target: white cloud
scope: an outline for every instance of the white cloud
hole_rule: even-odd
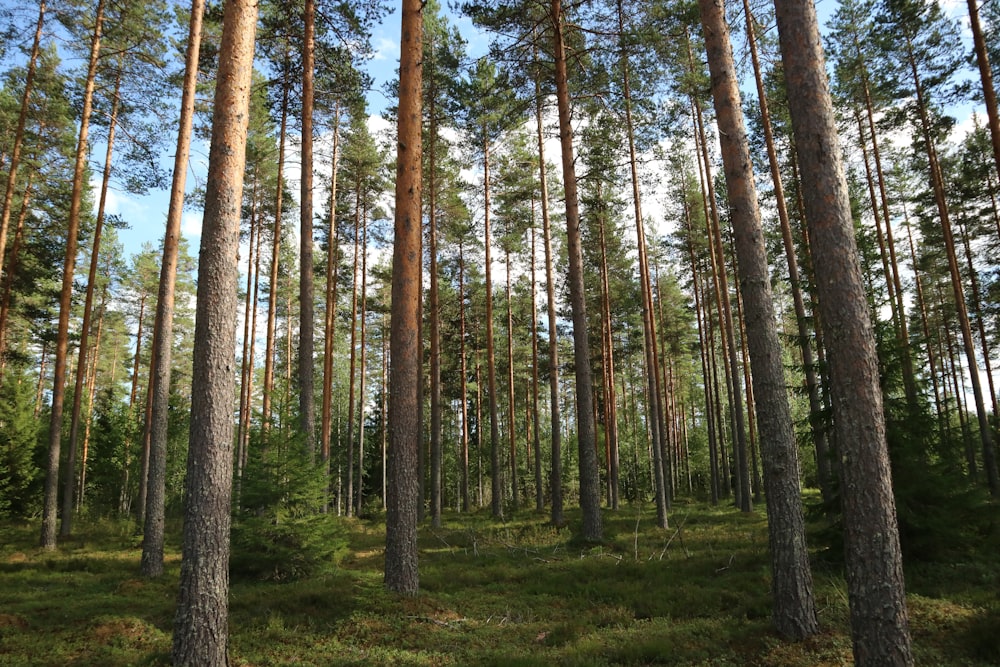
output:
[[[202,214],[199,212],[186,212],[182,214],[181,227],[181,233],[190,241],[194,238],[201,236],[202,226]]]
[[[399,44],[398,39],[392,39],[384,35],[378,36],[374,39],[372,60],[377,61],[387,61],[391,62],[398,61],[400,56]]]

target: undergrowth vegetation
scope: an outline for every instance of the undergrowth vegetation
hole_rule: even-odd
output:
[[[839,567],[825,558],[813,561],[822,634],[800,644],[783,641],[771,630],[766,522],[761,512],[744,516],[730,508],[677,503],[667,532],[654,528],[655,508],[631,506],[605,516],[605,542],[594,547],[574,540],[574,513],[567,528],[556,529],[541,515],[523,512],[500,524],[486,514],[446,515],[443,528],[420,527],[421,595],[402,599],[382,590],[383,527],[379,516],[366,520],[326,518],[350,544],[336,568],[285,583],[236,577],[231,588],[231,665],[720,665],[803,666],[851,664],[846,589]],[[168,537],[167,575],[153,582],[138,577],[140,542],[130,524],[90,523],[53,554],[36,549],[36,527],[0,525],[0,665],[168,665],[179,568],[178,530]],[[909,610],[918,665],[1000,665],[1000,571],[995,534],[961,559],[908,565]]]

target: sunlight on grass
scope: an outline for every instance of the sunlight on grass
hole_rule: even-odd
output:
[[[655,508],[633,506],[605,515],[605,541],[596,545],[578,543],[572,532],[580,516],[570,511],[568,528],[553,528],[542,515],[527,511],[496,523],[484,512],[468,515],[446,514],[443,528],[420,527],[421,596],[399,599],[382,588],[384,529],[379,523],[334,518],[350,538],[350,550],[333,572],[285,583],[234,580],[231,591],[231,663],[245,666],[276,665],[712,665],[796,667],[851,664],[846,591],[841,571],[828,562],[817,562],[814,571],[822,633],[801,643],[782,642],[771,629],[766,521],[762,513],[744,515],[728,508],[678,502],[667,531],[654,528]],[[0,525],[0,665],[168,665],[179,565],[176,545],[167,554],[167,576],[151,581],[138,577],[139,541],[129,526],[104,522],[80,526],[78,535],[51,554],[35,548],[35,527]],[[996,562],[977,556],[967,563],[921,564],[908,572],[910,614],[916,655],[922,665],[996,665],[1000,656],[1000,612],[996,597]]]

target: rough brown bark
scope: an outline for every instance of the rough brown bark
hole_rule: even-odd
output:
[[[763,445],[764,481],[766,490],[774,604],[772,618],[778,633],[793,639],[802,639],[818,632],[802,506],[796,443],[785,385],[781,345],[778,335],[764,238],[757,201],[748,142],[742,115],[740,94],[722,0],[699,0],[718,126],[732,223],[739,266],[739,288],[745,302],[745,322],[757,408],[758,424]],[[744,485],[743,495],[749,497],[749,489]]]
[[[543,227],[543,239],[545,258],[546,296],[548,332],[549,364],[551,469],[549,482],[552,506],[551,511],[551,522],[557,526],[563,524],[563,502],[561,488],[561,418],[559,398],[559,372],[555,290],[553,270],[554,259],[552,245],[543,131],[542,108],[542,99],[539,80],[536,75],[535,83],[536,103],[536,133],[539,167],[540,202]]]
[[[46,10],[45,0],[39,0],[39,12],[26,74],[21,105],[11,151],[3,203],[0,221],[0,275],[3,271],[5,258],[9,224],[21,153],[26,123],[29,112],[29,104],[33,86]]]
[[[486,312],[487,378],[489,395],[491,466],[491,511],[494,518],[503,518],[499,421],[498,398],[496,388],[496,376],[492,274],[490,196],[490,162],[489,141],[487,137],[484,144],[483,168],[484,210],[484,242],[485,254],[484,265]]]
[[[836,439],[841,455],[841,495],[844,518],[847,580],[855,663],[861,666],[912,665],[902,566],[873,330],[862,281],[847,189],[814,6],[794,0],[775,0],[782,58],[789,93],[788,98],[803,191],[810,193],[804,204],[810,235],[820,309],[825,327]]]
[[[419,401],[420,367],[418,338],[421,318],[420,304],[422,249],[421,199],[422,67],[422,0],[402,0],[396,179],[390,346],[391,364],[390,370],[389,441],[385,567],[384,582],[387,589],[402,595],[416,595],[419,588],[417,545],[417,508],[419,496],[418,480],[415,473],[420,455],[419,445],[420,417]]]
[[[324,467],[327,490],[324,500],[324,511],[328,510],[331,447],[331,441],[333,429],[332,410],[333,386],[333,360],[335,348],[335,335],[337,300],[337,280],[339,265],[339,244],[336,221],[337,171],[338,173],[340,126],[340,104],[338,100],[335,107],[333,136],[330,207],[328,219],[328,237],[325,304],[324,349],[323,382],[321,404],[321,457]]]
[[[564,19],[561,0],[551,0],[549,19],[552,25],[556,92],[563,173],[569,266],[567,281],[569,285],[574,334],[574,357],[576,384],[577,433],[579,457],[579,494],[583,521],[581,533],[584,540],[594,542],[602,540],[603,531],[600,509],[600,489],[596,447],[596,435],[593,414],[593,385],[587,327],[586,298],[583,271],[578,190],[577,186],[564,34]]]
[[[56,530],[61,441],[69,335],[69,326],[78,235],[83,197],[84,179],[88,148],[89,121],[92,109],[97,67],[101,44],[105,0],[99,0],[95,13],[95,22],[91,43],[88,69],[83,96],[83,103],[75,162],[66,239],[66,245],[55,347],[53,386],[50,415],[48,459],[45,476],[41,542],[42,549],[53,550],[57,545]]]
[[[151,577],[163,574],[163,558],[165,477],[169,414],[169,394],[172,362],[174,301],[185,187],[193,120],[204,4],[204,0],[192,0],[178,133],[171,190],[164,240],[154,330],[160,332],[154,338],[154,347],[150,364],[152,404],[150,436],[150,466],[153,490],[147,487],[143,547],[140,571],[143,576]]]
[[[786,261],[789,273],[789,284],[792,295],[798,335],[798,343],[803,365],[810,412],[810,427],[812,432],[819,485],[824,501],[829,503],[832,498],[832,474],[828,438],[820,422],[823,409],[813,353],[809,340],[808,321],[801,286],[801,281],[781,174],[778,161],[766,92],[757,50],[753,18],[748,0],[742,0],[747,24],[747,33],[755,76],[756,87],[770,170]]]
[[[967,0],[971,31],[973,35],[974,50],[979,70],[987,113],[994,159],[998,175],[1000,177],[1000,115],[993,80],[992,70],[980,21],[977,0]]]
[[[301,185],[300,206],[300,274],[299,291],[300,323],[298,357],[299,408],[300,427],[305,441],[304,445],[309,456],[315,458],[314,348],[313,207],[313,139],[314,73],[315,49],[315,9],[314,0],[305,0],[303,16],[304,21],[302,91]]]
[[[279,138],[274,221],[269,279],[267,324],[266,328],[265,361],[262,407],[263,430],[266,438],[271,426],[274,382],[274,372],[276,337],[276,326],[282,226],[284,182],[284,163],[290,89],[290,83],[286,78],[282,88],[281,112],[279,127]],[[285,68],[288,69],[288,59],[286,54]]]
[[[110,183],[112,159],[120,100],[119,96],[121,77],[120,71],[115,81],[106,147],[106,152],[96,220],[91,246],[91,253],[80,334],[72,407],[71,412],[66,469],[63,492],[60,537],[67,537],[71,534],[76,480],[76,466],[84,388],[88,366],[89,336],[93,314],[93,303],[100,253],[100,249],[106,209],[108,187]]]
[[[228,665],[228,605],[233,433],[234,363],[238,301],[238,249],[257,8],[254,0],[229,0],[225,7],[215,97],[199,265],[192,387],[192,404],[179,595],[174,627],[172,659],[174,665]]]

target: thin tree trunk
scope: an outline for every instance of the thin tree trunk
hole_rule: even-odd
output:
[[[971,31],[973,36],[974,50],[979,71],[987,114],[994,159],[998,175],[1000,177],[1000,115],[993,80],[993,76],[979,14],[977,0],[967,0]]]
[[[321,456],[324,467],[324,478],[326,482],[326,491],[324,495],[324,512],[328,511],[328,504],[330,492],[332,422],[333,376],[333,360],[335,348],[335,335],[337,300],[337,281],[339,265],[339,245],[336,217],[337,178],[339,153],[340,101],[335,104],[334,122],[332,131],[333,137],[330,205],[328,221],[328,244],[325,299],[324,354],[321,418]],[[383,421],[385,413],[383,409]]]
[[[461,508],[463,512],[468,512],[470,508],[469,473],[469,442],[468,411],[467,364],[465,339],[466,333],[464,272],[464,256],[462,240],[459,238],[459,283],[458,287],[460,339],[459,343],[460,369],[460,391],[461,413],[461,473],[460,492],[462,500]]]
[[[513,341],[512,292],[511,288],[510,251],[505,248],[507,327],[508,403],[508,433],[510,456],[510,483],[512,495],[512,512],[517,512],[519,508],[519,490],[517,464],[515,421],[515,406]]]
[[[554,259],[552,245],[543,131],[542,100],[537,74],[535,79],[536,107],[536,132],[538,155],[540,198],[545,256],[546,297],[548,324],[551,464],[550,478],[551,508],[551,523],[560,527],[563,523],[563,508],[561,464],[561,418],[559,398],[559,374],[556,301],[553,265]]]
[[[54,550],[57,545],[56,531],[59,475],[67,360],[69,340],[69,326],[78,235],[83,197],[84,179],[88,149],[89,122],[92,109],[98,59],[100,53],[105,0],[98,0],[91,43],[88,70],[83,96],[81,119],[75,162],[66,239],[66,245],[55,348],[54,374],[49,431],[48,459],[45,476],[41,541],[42,549]]]
[[[489,395],[491,466],[491,513],[494,518],[503,518],[498,401],[496,382],[493,300],[490,213],[490,162],[489,141],[487,137],[483,145],[484,235],[485,259],[484,264],[486,311],[487,377]],[[484,136],[487,129],[484,122]]]
[[[169,401],[172,364],[174,302],[184,197],[193,122],[200,46],[204,8],[204,0],[192,0],[178,133],[170,198],[164,240],[154,328],[158,333],[154,338],[154,345],[150,365],[152,403],[150,437],[150,455],[154,489],[143,498],[144,526],[143,551],[140,568],[141,574],[148,577],[160,576],[163,572],[163,554],[165,478],[169,415]],[[135,364],[138,364],[138,345]]]
[[[39,53],[46,9],[46,0],[39,0],[38,18],[27,69],[19,114],[11,151],[1,216],[0,221],[0,276],[3,272],[9,224],[11,212],[26,124],[29,112],[30,100],[34,85],[34,80]]]
[[[964,349],[968,364],[971,383],[977,412],[983,456],[983,466],[991,496],[1000,497],[1000,480],[992,435],[992,430],[986,410],[978,369],[974,343],[965,299],[963,282],[959,268],[942,174],[936,150],[932,139],[926,104],[923,95],[923,89],[909,39],[907,37],[907,53],[916,93],[922,131],[928,157],[931,180],[943,233],[958,320],[962,335]]]
[[[352,274],[352,294],[350,324],[350,347],[349,380],[347,440],[347,496],[348,500],[345,512],[347,516],[352,516],[354,501],[354,434],[356,398],[357,356],[357,327],[358,293],[359,289],[358,278],[361,238],[362,217],[362,199],[360,177],[356,184],[355,213],[354,220],[355,226],[353,267]]]
[[[814,601],[802,506],[796,443],[785,385],[781,345],[778,335],[764,239],[753,176],[748,142],[742,116],[741,102],[723,0],[699,0],[704,31],[729,202],[739,268],[739,290],[745,300],[746,331],[756,397],[758,401],[757,417],[764,447],[764,481],[766,489],[774,605],[772,619],[780,635],[799,640],[819,632]],[[740,474],[744,506],[749,506],[750,496],[745,448],[741,453]],[[734,358],[734,394],[739,387]]]
[[[281,117],[279,127],[279,139],[274,222],[269,282],[267,328],[265,350],[265,363],[262,408],[263,428],[266,442],[272,419],[272,408],[275,370],[276,326],[282,226],[282,213],[284,182],[283,178],[285,155],[285,145],[287,134],[287,121],[289,104],[290,84],[285,78],[282,90]],[[288,54],[286,53],[285,69],[288,70]]]
[[[314,0],[305,0],[303,16],[304,24],[302,75],[301,191],[300,200],[300,276],[299,289],[300,323],[298,358],[299,412],[301,428],[305,441],[305,449],[311,460],[315,460],[314,350],[313,205],[313,130],[315,26],[315,9]]]
[[[360,515],[362,510],[364,494],[363,488],[364,466],[364,438],[366,370],[366,328],[367,306],[367,210],[362,213],[362,248],[360,318],[360,373],[358,399],[358,461],[356,514]]]
[[[596,436],[593,418],[593,389],[587,326],[587,319],[578,198],[564,34],[564,19],[561,0],[550,0],[550,19],[552,26],[556,93],[558,109],[567,227],[567,250],[569,258],[569,272],[567,278],[569,284],[574,334],[574,360],[576,380],[576,410],[579,459],[579,488],[580,504],[583,518],[581,534],[585,541],[597,542],[602,539],[603,532],[600,508],[600,490],[596,448]]]
[[[531,417],[533,425],[532,437],[532,448],[534,452],[534,467],[536,510],[541,513],[544,509],[544,491],[542,474],[541,449],[539,430],[539,372],[538,368],[539,360],[538,319],[536,297],[537,280],[536,275],[536,231],[534,213],[535,201],[533,197],[532,204],[531,249],[531,311],[532,369],[531,392]]]
[[[248,123],[257,4],[247,0],[226,2],[214,107],[199,268],[192,387],[192,409],[186,483],[186,499],[178,605],[175,618],[172,657],[174,665],[228,665],[229,545],[232,475],[234,373],[233,368],[238,304],[237,267],[246,139]]]
[[[87,410],[84,420],[84,433],[81,451],[81,461],[75,509],[78,513],[83,505],[85,493],[85,487],[93,409],[96,392],[97,367],[100,353],[108,289],[106,284],[102,290],[101,302],[98,307],[98,316],[95,340],[90,362],[86,384],[88,393]]]

